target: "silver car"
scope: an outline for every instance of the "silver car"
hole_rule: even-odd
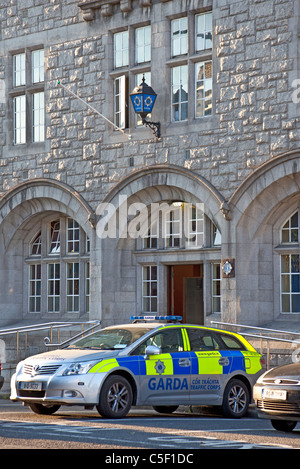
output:
[[[246,414],[251,398],[253,385],[262,371],[261,357],[243,337],[237,334],[200,326],[183,324],[174,322],[172,317],[156,318],[155,321],[143,318],[134,318],[134,323],[125,325],[115,325],[98,331],[78,340],[64,348],[30,357],[19,363],[11,381],[11,400],[24,402],[36,413],[51,414],[58,410],[61,405],[81,405],[87,408],[96,407],[101,416],[108,418],[118,418],[126,416],[132,406],[152,406],[159,412],[174,412],[179,405],[212,405],[221,406],[226,416],[240,418]]]

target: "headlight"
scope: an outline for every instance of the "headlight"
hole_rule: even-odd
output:
[[[270,369],[268,370],[261,375],[257,380],[256,382],[260,384],[262,384],[263,380],[268,373],[269,373]]]
[[[96,362],[79,362],[73,363],[64,371],[63,375],[65,376],[76,375],[80,375],[88,373],[88,372],[95,364],[99,362],[99,360]]]

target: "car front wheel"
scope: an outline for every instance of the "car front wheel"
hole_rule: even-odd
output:
[[[133,395],[131,386],[127,379],[121,376],[117,375],[112,375],[105,381],[102,387],[100,394],[99,403],[96,407],[100,415],[106,418],[121,418],[126,416],[130,409],[132,404]]]
[[[238,379],[232,379],[227,385],[224,392],[223,399],[222,410],[225,416],[232,418],[239,418],[243,417],[246,413],[248,409],[250,401],[249,392],[247,387],[245,383]]]
[[[291,432],[296,427],[297,423],[296,421],[282,420],[271,420],[271,425],[272,423],[273,428],[279,431],[287,432]]]

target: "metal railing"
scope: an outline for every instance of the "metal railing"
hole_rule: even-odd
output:
[[[16,327],[5,329],[0,329],[0,337],[10,335],[16,335],[16,361],[19,362],[20,340],[20,335],[25,333],[25,353],[27,352],[28,344],[28,333],[34,333],[45,330],[45,331],[50,332],[50,338],[45,336],[44,341],[44,345],[47,347],[60,347],[80,336],[92,330],[100,325],[102,321],[94,320],[95,321],[77,322],[51,322],[24,326]],[[79,333],[73,336],[67,340],[59,344],[60,338],[60,330],[64,328],[69,328],[80,327],[83,329]],[[57,330],[57,344],[53,343],[53,334],[54,330]],[[85,326],[90,326],[85,330]]]
[[[279,342],[292,344],[297,345],[298,343],[300,348],[300,333],[296,332],[267,328],[256,326],[245,325],[212,320],[210,323],[216,325],[224,326],[228,329],[232,329],[232,327],[238,328],[241,335],[247,337],[261,341],[260,342],[260,352],[263,356],[263,342],[266,341],[266,365],[268,370],[270,366],[270,341]],[[251,330],[256,330],[260,332],[258,334],[243,332],[248,329]],[[281,337],[278,337],[278,335],[291,336],[294,338],[289,339]],[[268,335],[265,334],[273,334],[276,336]]]

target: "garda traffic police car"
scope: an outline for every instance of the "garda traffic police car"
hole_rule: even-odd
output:
[[[175,411],[179,405],[212,405],[221,406],[225,415],[237,418],[244,416],[247,411],[252,395],[252,387],[262,372],[261,357],[249,343],[240,334],[194,325],[187,325],[180,323],[181,317],[166,316],[162,317],[131,317],[133,323],[124,325],[116,325],[99,330],[77,340],[64,348],[30,357],[19,363],[11,382],[11,400],[24,402],[35,412],[41,414],[51,414],[58,410],[61,405],[80,405],[90,408],[96,407],[101,416],[108,418],[118,418],[126,416],[132,406],[153,406],[156,411],[166,413]]]

